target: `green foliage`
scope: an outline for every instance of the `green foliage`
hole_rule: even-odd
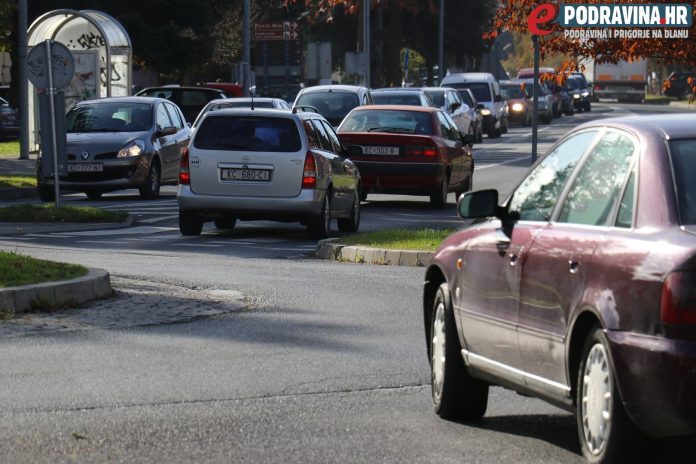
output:
[[[34,284],[45,282],[71,279],[83,276],[88,273],[88,269],[82,266],[37,259],[31,257],[10,252],[0,251],[0,288]]]
[[[0,208],[0,221],[9,222],[67,222],[84,223],[107,222],[123,222],[127,217],[127,213],[122,211],[110,211],[92,207],[85,207],[63,206],[57,209],[53,203],[46,204],[20,204],[8,206]]]
[[[453,229],[401,229],[392,229],[359,233],[341,238],[338,243],[346,245],[362,245],[370,247],[385,249],[434,251],[439,246],[440,242],[454,231]]]
[[[14,141],[4,142],[0,142],[0,158],[7,157],[13,157],[18,158],[20,150],[19,139]]]
[[[0,175],[0,188],[13,188],[32,187],[36,187],[37,183],[36,178],[32,176],[18,175]]]

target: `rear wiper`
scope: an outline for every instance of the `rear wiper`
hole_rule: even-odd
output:
[[[365,130],[368,132],[377,131],[384,131],[390,128],[386,127],[372,127]]]
[[[409,129],[403,128],[388,128],[384,127],[386,128],[380,128],[382,132],[395,133],[414,133],[414,131]]]

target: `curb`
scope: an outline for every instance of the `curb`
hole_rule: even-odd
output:
[[[0,310],[10,313],[19,314],[38,308],[46,307],[55,308],[67,305],[79,305],[89,301],[111,295],[113,293],[108,272],[101,269],[89,269],[88,275],[77,278],[63,281],[47,282],[38,284],[4,288],[0,289]]]
[[[31,234],[32,233],[45,233],[62,232],[66,233],[79,231],[96,230],[105,230],[132,227],[137,224],[136,219],[129,214],[125,221],[114,223],[21,223],[0,222],[0,236]]]
[[[319,240],[315,254],[316,258],[345,262],[386,265],[425,267],[429,265],[435,253],[431,252],[412,250],[393,250],[379,249],[362,246],[350,246],[338,243],[338,238]]]

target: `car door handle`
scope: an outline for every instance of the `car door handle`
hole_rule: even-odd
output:
[[[518,260],[519,256],[516,254],[511,253],[510,255],[509,253],[509,262],[510,266],[515,266]]]
[[[580,262],[572,260],[569,260],[569,272],[572,274],[576,274],[578,271],[580,266]]]

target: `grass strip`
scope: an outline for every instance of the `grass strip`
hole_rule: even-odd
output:
[[[13,140],[15,141],[0,142],[0,157],[7,158],[18,158],[20,151],[20,145],[19,140]]]
[[[79,223],[112,222],[122,222],[128,217],[127,213],[122,211],[110,211],[92,207],[86,207],[64,206],[60,208],[56,208],[54,203],[47,203],[45,204],[19,204],[0,208],[0,221],[5,222],[46,222],[51,223],[56,222]]]
[[[67,280],[83,276],[88,273],[88,269],[83,266],[38,259],[12,252],[0,251],[0,288],[33,284],[54,281]]]
[[[36,187],[37,182],[35,176],[18,175],[10,174],[8,175],[0,175],[0,188],[13,188],[32,187]]]
[[[348,245],[361,245],[369,247],[385,249],[412,250],[435,251],[443,239],[453,233],[455,229],[430,229],[428,228],[420,229],[397,228],[399,229],[391,229],[358,233],[348,236],[340,238],[337,243]]]

